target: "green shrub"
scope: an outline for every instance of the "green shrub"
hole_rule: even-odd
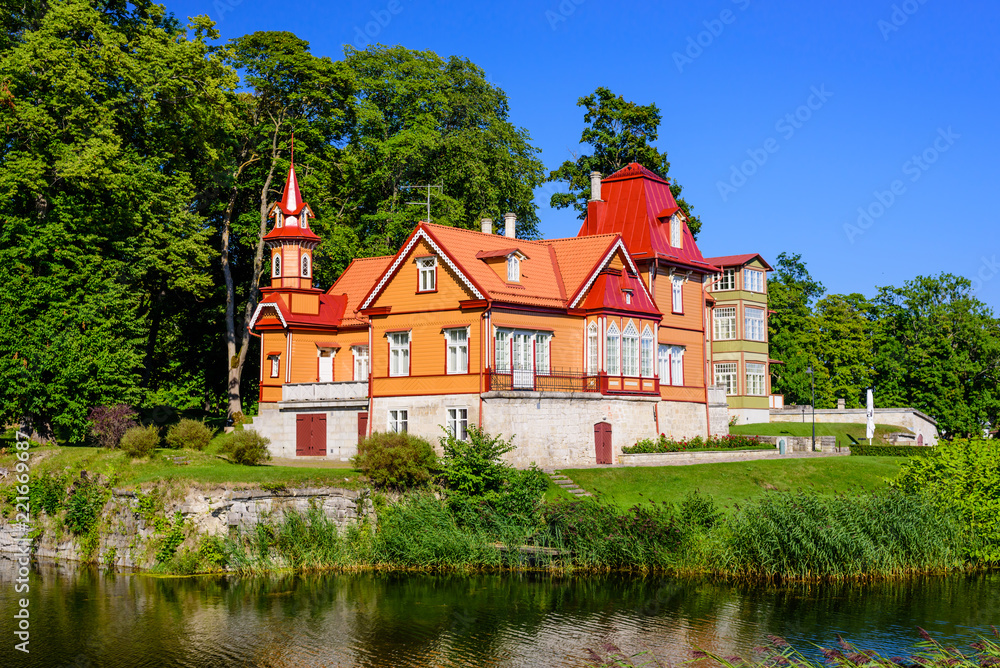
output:
[[[50,516],[56,515],[62,507],[67,496],[66,491],[67,481],[66,477],[54,474],[38,475],[29,482],[29,506],[33,511],[42,510]]]
[[[889,484],[894,488],[909,492],[921,492],[929,494],[945,507],[957,512],[962,519],[970,556],[982,562],[995,563],[1000,562],[1000,440],[958,439],[951,442],[944,442],[935,447],[936,456],[910,459],[903,463],[901,473]]]
[[[443,477],[448,489],[455,493],[473,497],[482,497],[489,493],[497,493],[503,488],[508,479],[511,466],[502,460],[503,455],[514,450],[513,439],[505,442],[501,436],[492,436],[471,424],[467,430],[468,440],[462,441],[450,434],[440,439],[444,452],[444,457],[442,461]]]
[[[180,422],[170,427],[165,440],[167,447],[175,449],[184,448],[189,448],[197,450],[204,450],[210,442],[214,434],[203,422],[183,418]]]
[[[717,504],[712,496],[701,495],[696,491],[688,494],[680,505],[680,522],[687,527],[699,527],[705,529],[710,529],[715,526],[722,516]]]
[[[151,456],[160,443],[160,437],[158,429],[154,425],[150,425],[146,427],[133,427],[127,430],[122,437],[120,443],[120,447],[129,457],[136,458],[146,456]]]
[[[437,458],[430,443],[424,439],[407,433],[380,433],[376,432],[359,444],[357,454],[352,460],[353,465],[359,470],[377,487],[404,490],[423,486],[430,482],[438,469]]]
[[[239,464],[253,466],[262,464],[272,458],[267,446],[270,444],[270,440],[253,430],[237,430],[232,433],[229,438],[225,440],[221,448],[223,452],[227,453],[232,461]]]
[[[912,457],[929,457],[933,455],[937,452],[936,448],[924,446],[905,445],[853,444],[850,447],[850,452],[852,456],[889,456]]]
[[[65,503],[66,512],[65,519],[65,525],[74,535],[81,536],[89,534],[96,528],[109,493],[107,489],[100,486],[92,481],[80,479],[75,485]]]

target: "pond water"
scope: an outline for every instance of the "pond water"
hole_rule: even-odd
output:
[[[875,584],[749,585],[657,577],[554,577],[531,574],[452,576],[386,574],[164,578],[138,574],[108,574],[74,567],[37,566],[30,576],[30,656],[14,651],[14,614],[18,606],[10,562],[1,562],[0,573],[0,665],[60,667],[233,666],[269,667],[526,666],[586,666],[586,649],[611,641],[632,652],[648,649],[676,663],[687,658],[692,647],[744,655],[776,633],[803,649],[835,643],[838,633],[856,644],[892,655],[904,652],[917,639],[916,627],[921,625],[941,640],[965,644],[1000,621],[1000,575],[957,576]]]

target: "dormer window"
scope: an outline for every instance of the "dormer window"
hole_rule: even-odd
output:
[[[507,280],[511,282],[519,282],[520,278],[520,261],[517,255],[510,255],[507,260]]]
[[[670,245],[676,248],[680,248],[682,243],[681,225],[681,221],[678,215],[676,213],[670,217]]]
[[[308,255],[304,255],[302,258],[301,275],[307,278],[310,276],[310,259]]]
[[[633,290],[623,290],[625,303],[627,305],[631,305],[633,302]]]
[[[436,291],[436,265],[437,267],[436,257],[428,257],[418,258],[416,261],[418,269],[418,292],[431,292]]]
[[[281,277],[281,258],[280,253],[276,253],[273,257],[272,262],[272,277]]]
[[[275,214],[276,220],[276,228],[282,228],[283,226],[283,216],[281,212],[276,210]]]

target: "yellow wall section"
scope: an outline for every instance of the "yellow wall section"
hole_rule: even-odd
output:
[[[446,375],[446,349],[447,343],[443,327],[454,327],[469,326],[468,347],[470,373],[478,373],[480,356],[480,318],[478,313],[464,312],[456,308],[451,310],[382,316],[373,317],[373,350],[371,355],[373,375],[377,378],[387,378],[389,374],[389,343],[386,335],[387,331],[410,329],[410,376]]]
[[[684,356],[684,376],[685,386],[701,386],[704,381],[704,343],[701,333],[660,326],[658,335],[659,343],[684,346],[686,348]]]
[[[291,310],[295,313],[299,313],[315,315],[319,314],[319,294],[303,294],[295,293],[291,295]]]

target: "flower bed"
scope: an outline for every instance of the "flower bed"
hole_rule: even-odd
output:
[[[721,436],[709,436],[706,440],[699,436],[689,439],[676,440],[661,434],[656,440],[650,439],[642,439],[633,446],[626,446],[622,448],[624,454],[639,454],[681,452],[689,451],[755,449],[774,448],[771,444],[763,442],[756,436],[733,434]]]

